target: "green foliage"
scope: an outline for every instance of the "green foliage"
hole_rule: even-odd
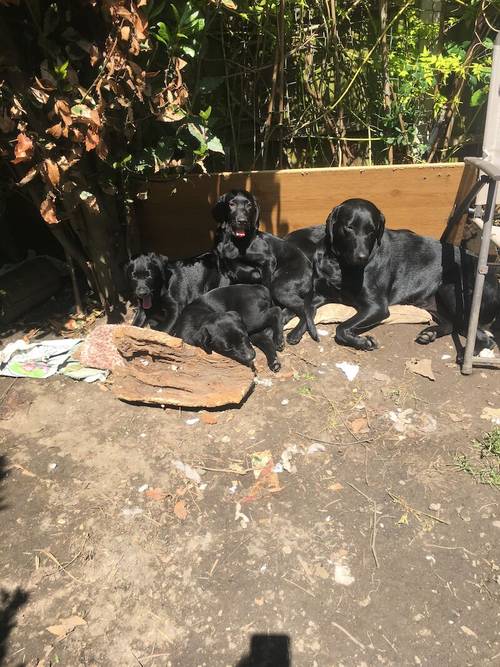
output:
[[[476,454],[473,458],[463,454],[458,455],[455,462],[458,468],[472,476],[478,482],[482,484],[486,484],[494,487],[500,489],[500,427],[496,427],[490,432],[486,433],[480,441],[474,441],[472,446],[476,449]]]

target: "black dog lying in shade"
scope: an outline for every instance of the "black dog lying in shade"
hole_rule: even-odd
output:
[[[259,232],[259,209],[255,196],[244,190],[234,190],[220,197],[213,210],[213,215],[219,226],[216,237],[216,251],[219,257],[221,272],[233,283],[260,283],[269,289],[274,302],[284,309],[284,323],[296,315],[301,322],[288,334],[287,339],[290,344],[298,343],[307,329],[313,339],[317,341],[318,337],[312,314],[312,264],[299,249],[283,240],[267,233]]]
[[[476,259],[470,254],[449,244],[415,234],[406,230],[385,230],[385,218],[375,205],[363,199],[350,199],[336,207],[329,215],[322,235],[317,226],[290,234],[288,240],[310,254],[312,244],[316,245],[313,261],[314,269],[314,309],[326,303],[342,303],[355,307],[358,313],[337,327],[336,338],[338,343],[365,350],[375,349],[378,345],[373,337],[358,335],[380,323],[389,315],[388,306],[395,304],[410,304],[424,308],[432,314],[435,324],[427,327],[417,336],[417,342],[427,344],[439,337],[453,332],[462,333],[466,331],[476,268]],[[492,346],[492,341],[483,329],[494,321],[500,312],[500,293],[494,270],[491,266],[486,279],[476,346],[477,350]]]
[[[265,354],[269,367],[276,373],[281,367],[275,351],[283,349],[283,325],[281,308],[273,305],[269,291],[262,285],[232,285],[212,290],[188,305],[183,311],[174,328],[174,334],[188,343],[202,348],[207,353],[215,352],[233,359],[245,365],[252,365],[256,355],[252,343],[261,349]]]
[[[129,261],[125,268],[131,292],[137,303],[137,310],[132,325],[143,326],[147,319],[163,319],[161,329],[170,333],[178,317],[185,306],[203,294],[214,288],[229,284],[229,279],[225,278],[219,271],[217,254],[211,251],[197,257],[169,262],[167,257],[153,253],[141,255]]]

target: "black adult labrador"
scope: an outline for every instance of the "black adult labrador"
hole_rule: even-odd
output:
[[[254,195],[244,190],[233,190],[220,197],[213,210],[214,219],[219,223],[216,238],[216,251],[219,257],[221,271],[233,283],[258,283],[267,287],[271,293],[274,302],[284,309],[284,319],[285,323],[295,315],[299,317],[300,323],[288,334],[287,339],[290,344],[297,344],[307,329],[312,338],[317,341],[318,337],[312,314],[312,264],[298,248],[271,234],[258,231],[259,221],[259,207]]]
[[[261,285],[240,284],[223,287],[212,290],[189,304],[182,312],[174,328],[175,335],[191,344],[202,348],[208,353],[214,351],[246,365],[251,365],[255,357],[255,352],[252,343],[264,351],[269,367],[277,373],[281,366],[277,358],[276,351],[284,348],[282,313],[280,307],[274,306],[268,289]]]
[[[312,242],[317,246],[313,256],[314,274],[314,308],[329,302],[343,303],[355,307],[358,313],[337,327],[336,338],[338,343],[365,350],[375,349],[378,345],[373,337],[358,335],[383,321],[389,315],[388,306],[395,304],[409,304],[425,308],[432,314],[435,324],[427,327],[417,336],[417,343],[426,344],[452,332],[463,333],[467,325],[477,262],[472,255],[450,244],[417,235],[408,230],[385,230],[385,218],[375,205],[364,199],[349,199],[332,210],[327,220],[323,235],[317,226],[289,235],[289,241],[309,253]],[[494,269],[490,268],[486,279],[476,349],[491,347],[492,341],[482,328],[493,322],[500,312],[500,294]]]
[[[169,262],[167,257],[153,253],[141,255],[129,261],[126,267],[130,290],[137,303],[137,310],[132,324],[142,326],[148,318],[163,320],[161,329],[170,333],[178,317],[185,306],[206,292],[217,287],[229,284],[229,280],[220,273],[218,265],[218,256],[211,250],[197,257]]]

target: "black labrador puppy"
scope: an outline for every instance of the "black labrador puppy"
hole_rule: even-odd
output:
[[[174,334],[190,344],[200,347],[208,353],[214,351],[246,365],[251,365],[255,357],[255,352],[252,343],[261,349],[265,354],[269,367],[276,373],[281,367],[275,351],[283,349],[283,326],[281,309],[273,304],[269,290],[261,285],[242,284],[217,288],[205,294],[188,305],[181,314],[174,328]]]
[[[161,329],[170,333],[178,317],[186,305],[208,291],[217,287],[229,284],[229,280],[220,273],[217,254],[211,251],[193,258],[169,262],[167,257],[153,253],[141,255],[129,261],[125,268],[130,290],[137,303],[137,309],[132,325],[142,326],[148,318],[163,320]]]
[[[452,332],[463,333],[467,326],[477,260],[470,254],[450,244],[419,236],[408,230],[385,230],[385,217],[373,203],[362,199],[350,199],[337,206],[329,215],[322,236],[317,228],[308,228],[301,236],[288,239],[308,251],[311,243],[317,244],[313,259],[314,271],[314,309],[325,303],[336,302],[353,306],[358,311],[355,315],[337,327],[336,338],[338,343],[365,350],[374,350],[378,346],[374,337],[358,335],[381,323],[389,314],[389,306],[395,304],[409,304],[428,309],[436,323],[427,327],[417,336],[417,343],[426,344]],[[500,294],[494,269],[490,268],[486,279],[476,349],[490,347],[493,342],[483,329],[494,321],[500,312]]]
[[[254,195],[244,190],[233,190],[220,197],[213,210],[214,219],[220,224],[217,232],[215,250],[219,256],[221,272],[233,283],[259,283],[268,288],[275,303],[284,308],[284,323],[288,321],[295,315],[299,317],[300,323],[288,334],[287,339],[290,344],[297,344],[307,329],[312,338],[317,341],[318,337],[312,314],[312,264],[298,248],[271,234],[258,231],[259,223],[259,207]]]

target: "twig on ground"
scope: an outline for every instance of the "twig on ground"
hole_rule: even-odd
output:
[[[328,441],[308,435],[297,431],[293,431],[293,433],[312,441],[316,442],[333,446],[337,446],[340,444],[330,441]]]
[[[63,572],[73,580],[78,583],[86,583],[81,580],[75,577],[68,571],[65,568],[51,552],[47,550],[43,549],[36,549],[35,551],[42,553],[47,557],[53,561]]]
[[[420,516],[424,516],[429,518],[441,524],[450,525],[450,522],[440,518],[434,515],[421,510],[419,510],[409,505],[405,499],[396,495],[389,491],[387,491],[390,498],[395,502],[401,505],[405,511],[413,513],[421,522]]]
[[[314,598],[315,598],[315,594],[310,591],[304,588],[292,580],[287,578],[288,577],[282,577],[284,580],[293,585],[302,591]]]
[[[353,483],[347,482],[348,485],[361,495],[369,502],[372,504],[372,530],[371,534],[370,545],[373,557],[377,568],[381,567],[380,566],[376,549],[376,544],[378,513],[378,509],[375,500],[370,497],[366,494],[357,488]]]
[[[354,643],[359,647],[364,650],[365,649],[365,645],[357,639],[347,630],[342,626],[336,622],[332,622],[332,625],[341,631]]]

